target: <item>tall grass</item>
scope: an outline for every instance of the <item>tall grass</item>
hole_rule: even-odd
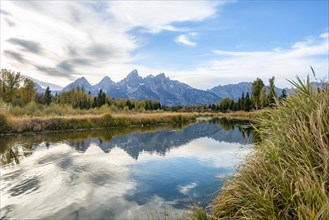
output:
[[[0,114],[0,134],[7,133],[39,132],[47,131],[75,129],[103,128],[118,127],[141,126],[152,126],[166,124],[171,124],[182,125],[188,122],[195,121],[197,115],[193,113],[149,113],[127,114],[108,114],[96,115],[78,115],[38,117],[31,117],[27,116],[21,117],[14,117],[10,115],[4,115]]]
[[[213,218],[218,219],[329,219],[329,93],[328,88],[314,89],[308,79],[304,84],[298,77],[296,81],[291,82],[296,88],[295,94],[291,96],[284,102],[277,101],[277,107],[267,112],[260,120],[260,133],[263,137],[262,143],[256,144],[254,154],[249,156],[244,164],[238,169],[238,173],[226,183],[213,203]]]

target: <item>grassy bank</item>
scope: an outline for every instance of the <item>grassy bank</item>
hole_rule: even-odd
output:
[[[194,121],[198,115],[193,113],[136,113],[134,114],[114,114],[92,115],[76,115],[40,117],[29,117],[25,116],[21,117],[15,117],[13,116],[0,114],[0,134],[9,133],[38,132],[59,130],[78,129],[103,128],[112,127],[146,126],[152,126],[162,124],[181,124]]]
[[[263,111],[249,112],[214,113],[198,113],[168,112],[158,111],[146,113],[130,112],[116,112],[106,113],[105,109],[100,109],[92,110],[91,112],[78,110],[75,112],[66,112],[67,108],[64,112],[54,112],[54,106],[49,106],[49,109],[45,108],[41,114],[26,114],[27,110],[25,109],[20,113],[18,115],[17,110],[11,113],[12,108],[7,106],[7,110],[0,111],[0,134],[11,133],[37,132],[61,130],[76,129],[104,128],[111,127],[144,126],[152,126],[162,124],[180,124],[194,121],[198,117],[207,116],[215,118],[213,119],[244,120],[256,121],[259,116],[263,114]]]
[[[293,85],[297,88],[296,94],[292,96],[285,102],[278,104],[276,108],[267,112],[259,121],[260,125],[260,133],[265,137],[262,142],[256,145],[254,154],[249,156],[244,164],[240,166],[236,175],[226,183],[213,203],[213,211],[212,216],[208,216],[204,213],[198,212],[200,216],[194,219],[329,219],[329,90],[312,88],[309,83],[304,84],[300,81]]]
[[[224,113],[218,113],[214,114],[214,118],[217,119],[237,120],[242,120],[254,122],[258,122],[259,119],[266,113],[266,109],[262,109],[262,110],[246,112],[247,111],[240,111]]]

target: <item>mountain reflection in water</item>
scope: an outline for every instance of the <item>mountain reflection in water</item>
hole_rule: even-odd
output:
[[[234,172],[234,168],[250,150],[251,136],[251,129],[242,129],[239,123],[232,124],[223,121],[219,123],[199,123],[181,128],[169,127],[157,128],[135,128],[61,132],[21,136],[13,136],[0,137],[1,179],[1,206],[0,213],[3,219],[53,219],[144,219],[154,210],[161,210],[164,205],[172,214],[185,212],[190,204],[197,202],[203,206],[207,205],[224,181],[215,176],[230,176]]]

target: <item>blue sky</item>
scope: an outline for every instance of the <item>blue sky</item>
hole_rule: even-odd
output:
[[[141,76],[154,75],[162,72],[171,78],[185,82],[196,88],[206,89],[219,85],[255,80],[258,76],[267,82],[269,77],[275,76],[277,85],[282,87],[289,86],[286,79],[294,79],[296,75],[306,77],[310,72],[311,64],[321,80],[328,76],[329,49],[328,44],[329,10],[328,1],[244,1],[103,1],[89,2],[67,1],[1,1],[1,67],[19,71],[24,74],[54,88],[62,87],[76,78],[85,76],[93,85],[106,75],[110,76],[114,81],[119,81],[135,68]]]

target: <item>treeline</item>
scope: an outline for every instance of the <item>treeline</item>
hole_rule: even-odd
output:
[[[217,112],[244,111],[250,112],[249,111],[262,109],[266,107],[273,107],[276,99],[282,100],[287,98],[287,93],[285,89],[282,90],[282,94],[278,97],[276,93],[274,81],[275,81],[275,77],[269,78],[269,85],[268,90],[264,83],[261,79],[257,78],[252,84],[251,93],[247,92],[245,95],[244,91],[241,96],[238,100],[234,100],[230,98],[225,98],[221,100],[218,104],[214,104],[193,106],[180,106],[164,107],[164,110],[168,111],[183,112],[210,112],[208,111]]]
[[[107,96],[101,89],[99,92],[97,97],[92,96],[89,91],[87,94],[84,89],[79,87],[66,92],[62,92],[53,96],[51,91],[48,86],[44,93],[36,93],[35,84],[32,80],[25,78],[19,73],[4,69],[1,69],[0,78],[0,97],[4,102],[12,104],[14,106],[18,106],[23,107],[29,103],[34,102],[43,105],[48,106],[51,104],[64,105],[68,105],[75,109],[87,109],[98,108],[103,106],[107,106],[114,110],[128,110],[145,111],[162,109],[160,102],[156,100],[143,100],[143,101],[123,99],[117,99]]]
[[[283,90],[281,96],[277,98],[274,82],[275,78],[273,77],[269,79],[269,87],[267,89],[264,83],[261,79],[257,78],[252,84],[251,92],[243,93],[238,100],[227,98],[222,99],[218,104],[191,106],[175,106],[169,107],[161,106],[160,102],[156,100],[142,100],[144,101],[124,99],[122,98],[117,99],[107,96],[101,89],[96,97],[92,96],[89,91],[87,94],[84,88],[79,87],[53,96],[51,91],[48,86],[44,93],[37,93],[34,82],[27,78],[22,77],[21,74],[5,69],[1,69],[0,80],[0,100],[15,106],[23,107],[29,103],[37,103],[45,106],[56,105],[70,106],[74,109],[86,110],[90,109],[99,108],[103,106],[108,106],[110,110],[119,111],[123,110],[144,111],[164,109],[164,111],[185,112],[218,112],[241,111],[245,111],[258,110],[267,107],[272,107],[275,103],[275,99],[285,99],[287,96],[286,90]]]
[[[241,97],[236,101],[232,100],[234,99],[226,98],[222,99],[218,105],[210,105],[209,107],[214,111],[226,112],[229,111],[246,111],[257,110],[262,109],[266,107],[274,107],[276,98],[280,100],[287,98],[287,93],[285,89],[282,90],[282,93],[279,98],[276,93],[274,81],[275,77],[269,78],[269,85],[268,90],[264,83],[261,79],[257,78],[252,84],[252,88],[251,95],[248,91],[246,94],[242,93]]]
[[[83,88],[78,87],[66,92],[62,92],[58,95],[57,93],[53,98],[52,96],[52,101],[57,104],[65,104],[70,105],[74,108],[84,109],[97,108],[107,105],[107,106],[117,110],[147,110],[145,111],[162,109],[161,104],[156,100],[143,100],[141,101],[137,100],[121,99],[123,98],[118,99],[108,96],[100,89],[99,93],[98,93],[97,97],[92,96],[89,91],[87,94]],[[46,95],[47,89],[45,93]]]

